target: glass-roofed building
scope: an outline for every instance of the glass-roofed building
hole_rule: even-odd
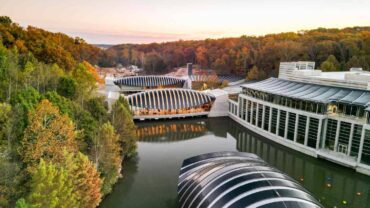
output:
[[[243,91],[238,97],[237,101],[229,100],[229,113],[230,117],[252,130],[274,141],[309,155],[326,159],[355,169],[360,172],[370,175],[370,98],[370,72],[365,72],[358,68],[353,68],[345,72],[323,72],[314,69],[314,62],[286,62],[280,64],[279,78],[271,78],[258,82],[242,85]]]

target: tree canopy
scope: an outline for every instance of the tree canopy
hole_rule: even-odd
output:
[[[190,62],[200,65],[204,69],[213,69],[219,74],[236,74],[244,76],[255,66],[262,72],[264,76],[277,76],[279,62],[286,61],[314,61],[319,66],[331,56],[334,56],[340,64],[335,70],[348,70],[348,67],[355,66],[364,68],[364,70],[370,70],[369,66],[370,62],[370,27],[351,27],[353,28],[335,29],[318,28],[318,29],[263,35],[265,36],[243,36],[235,38],[210,39],[195,41],[180,41],[160,43],[142,44],[124,44],[113,46],[106,51],[109,55],[110,65],[114,65],[118,64],[127,65],[134,64],[143,67],[147,73],[160,73],[171,70],[177,67],[181,67]],[[328,62],[322,66],[328,67]]]

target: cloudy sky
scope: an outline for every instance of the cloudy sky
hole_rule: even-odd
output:
[[[10,16],[13,20],[23,26],[31,25],[57,32],[63,32],[69,35],[83,37],[88,43],[104,43],[108,44],[129,43],[141,43],[171,41],[182,39],[196,39],[230,37],[237,37],[243,35],[260,35],[272,33],[327,27],[370,26],[370,0],[0,0],[0,15]]]

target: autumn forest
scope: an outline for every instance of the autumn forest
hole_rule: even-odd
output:
[[[121,98],[109,109],[104,97],[100,96],[97,92],[98,87],[104,85],[104,81],[97,75],[96,67],[108,67],[136,65],[144,69],[146,74],[159,74],[168,72],[189,62],[195,63],[202,69],[212,69],[221,75],[233,74],[256,80],[277,75],[279,62],[303,60],[315,61],[317,66],[324,71],[347,70],[352,67],[361,67],[365,70],[370,70],[370,27],[358,27],[339,29],[318,29],[257,36],[244,36],[236,38],[213,39],[144,44],[123,44],[104,49],[89,44],[80,38],[73,38],[61,33],[54,33],[31,26],[24,28],[3,15],[0,19],[0,176],[0,207],[36,208],[40,207],[97,207],[103,198],[111,192],[113,186],[121,175],[121,170],[126,161],[136,155],[136,128],[126,100]]]

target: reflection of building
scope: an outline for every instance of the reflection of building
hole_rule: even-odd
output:
[[[159,76],[152,75],[148,76],[134,76],[119,78],[114,81],[114,83],[120,87],[122,91],[129,92],[135,92],[142,91],[147,89],[168,88],[181,88],[185,85],[185,80],[177,77],[163,76]]]
[[[181,141],[191,139],[202,136],[207,132],[207,128],[205,122],[198,122],[194,123],[172,123],[174,124],[162,123],[156,124],[150,123],[150,125],[143,125],[138,127],[136,133],[137,131],[138,140],[144,142],[168,142]]]
[[[294,62],[292,63],[281,63],[280,67],[279,78],[272,78],[259,82],[243,85],[243,93],[238,96],[238,103],[229,99],[229,112],[231,117],[245,126],[264,136],[284,145],[315,157],[321,157],[340,164],[351,167],[362,173],[370,174],[370,126],[368,122],[370,106],[370,93],[367,89],[370,82],[370,73],[361,71],[357,69],[346,72],[322,72],[314,69],[314,62]]]
[[[217,152],[200,155],[184,160],[180,172],[178,186],[178,196],[181,207],[227,207],[231,208],[248,207],[274,207],[295,208],[299,207],[314,208],[319,208],[323,206],[296,181],[287,175],[269,165],[256,155],[248,153],[232,152]]]
[[[150,90],[130,95],[127,97],[131,110],[134,115],[134,119],[151,118],[162,118],[184,117],[197,116],[208,115],[210,111],[215,98],[214,96],[200,92],[192,90],[182,89],[158,89],[154,90]]]
[[[286,173],[303,184],[306,189],[313,193],[316,198],[320,199],[322,204],[326,207],[332,207],[345,199],[347,203],[347,207],[352,207],[365,208],[370,201],[370,182],[366,176],[353,173],[353,171],[322,160],[317,160],[280,145],[276,145],[272,141],[263,138],[251,131],[246,131],[244,127],[229,122],[228,128],[228,132],[236,141],[238,151],[253,153],[259,156],[269,164]]]

